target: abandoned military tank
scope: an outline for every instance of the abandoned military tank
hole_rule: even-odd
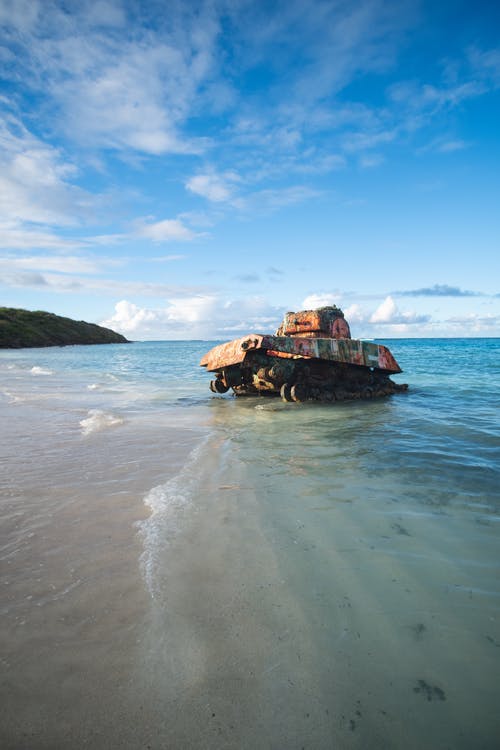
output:
[[[282,323],[274,335],[252,334],[214,347],[202,358],[200,365],[217,376],[210,383],[210,389],[215,393],[223,394],[232,388],[236,395],[280,395],[284,401],[303,401],[314,400],[327,402],[384,396],[406,390],[408,386],[393,382],[389,375],[403,372],[387,347],[371,342],[352,339],[349,326],[342,311],[336,305],[297,312],[287,312]]]

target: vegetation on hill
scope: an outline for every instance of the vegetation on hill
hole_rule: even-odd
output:
[[[82,344],[129,343],[125,337],[109,329],[90,323],[79,321],[42,311],[31,311],[20,309],[0,307],[0,348],[14,348],[60,346]]]

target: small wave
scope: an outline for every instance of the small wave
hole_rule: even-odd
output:
[[[151,511],[150,517],[139,524],[144,541],[144,551],[141,557],[142,570],[145,581],[152,597],[156,597],[159,592],[158,587],[158,581],[160,577],[161,564],[160,560],[162,551],[167,543],[178,532],[178,524],[182,511],[190,506],[200,481],[200,468],[201,454],[207,443],[206,439],[192,450],[185,465],[179,473],[164,484],[153,487],[144,499],[144,503]]]
[[[3,396],[7,398],[7,400],[8,398],[10,403],[15,403],[22,402],[25,400],[23,397],[16,395],[10,391],[6,390],[2,390],[1,392]]]
[[[101,410],[90,410],[86,419],[81,420],[79,424],[82,426],[82,435],[88,435],[92,433],[123,424],[124,420],[120,417],[118,417],[110,413],[107,413]]]
[[[263,411],[270,412],[281,411],[286,409],[288,405],[280,401],[265,403],[265,404],[260,403],[255,405],[254,409],[258,411]]]
[[[87,384],[87,389],[90,390],[97,390],[100,388],[99,384],[93,383],[88,385]]]
[[[32,375],[38,376],[41,375],[52,375],[53,371],[49,369],[38,366],[33,366],[30,371]]]

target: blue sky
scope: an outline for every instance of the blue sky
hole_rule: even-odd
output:
[[[500,336],[500,6],[494,3],[370,0],[155,2],[124,0],[0,0],[0,305],[46,310],[107,325],[134,339],[229,338],[251,331],[273,331],[285,311],[334,303],[343,308],[355,337]]]

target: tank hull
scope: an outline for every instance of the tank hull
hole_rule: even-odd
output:
[[[286,335],[269,335],[252,334],[214,347],[202,358],[200,365],[217,375],[210,385],[212,392],[223,393],[232,388],[236,395],[280,395],[285,401],[339,401],[389,395],[398,391],[406,390],[407,386],[394,383],[389,375],[403,372],[387,347],[376,343],[347,338],[332,338]]]

